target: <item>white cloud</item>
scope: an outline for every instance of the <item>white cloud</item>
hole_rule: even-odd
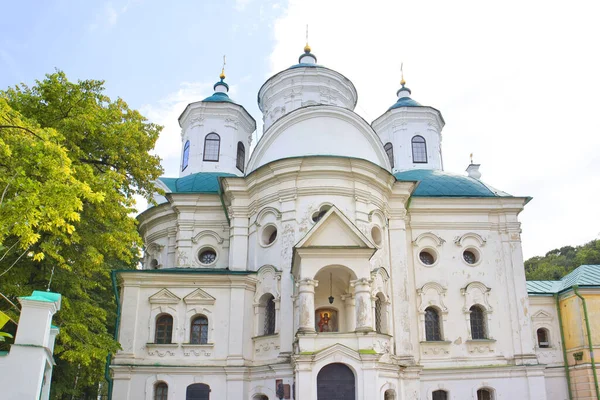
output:
[[[236,0],[234,6],[237,11],[241,12],[245,10],[249,3],[251,3],[252,0]]]
[[[600,10],[600,5],[592,2],[539,2],[505,1],[501,3],[477,2],[410,2],[373,0],[358,8],[345,1],[290,0],[286,13],[274,23],[275,46],[271,56],[272,74],[287,67],[296,60],[304,45],[305,25],[309,23],[309,42],[320,63],[344,74],[356,85],[359,95],[357,111],[370,122],[381,114],[394,102],[400,78],[399,68],[403,60],[407,86],[412,89],[415,100],[440,109],[446,121],[443,143],[445,170],[460,173],[467,166],[470,152],[482,166],[483,180],[509,193],[535,197],[520,216],[523,223],[523,244],[526,257],[541,254],[558,246],[583,243],[597,237],[600,230],[600,208],[596,204],[600,194],[600,136],[594,116],[600,107],[600,55],[595,50],[600,28],[595,19]]]

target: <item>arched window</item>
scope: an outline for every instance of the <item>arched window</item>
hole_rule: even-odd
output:
[[[206,317],[201,315],[193,319],[191,323],[190,340],[191,344],[208,344],[208,321]]]
[[[271,335],[275,334],[275,323],[276,313],[274,299],[272,295],[265,296],[264,312],[264,316],[263,335]]]
[[[158,317],[156,321],[155,339],[155,343],[160,344],[170,344],[172,340],[172,336],[173,320],[172,316],[168,314],[163,314]]]
[[[412,149],[413,163],[427,163],[427,154],[426,143],[425,139],[421,136],[417,135],[412,138]]]
[[[155,384],[154,391],[154,400],[168,400],[168,385],[164,382],[159,382]]]
[[[477,392],[477,400],[493,400],[492,392],[490,390],[486,389],[479,389]]]
[[[184,146],[182,162],[182,171],[183,171],[187,168],[189,161],[190,142],[191,141],[187,140]]]
[[[245,148],[242,142],[238,142],[237,147],[237,151],[236,168],[242,172],[244,172],[245,158]]]
[[[441,332],[439,315],[437,310],[432,307],[428,307],[425,311],[425,331],[426,341],[441,341]]]
[[[384,396],[384,400],[396,400],[396,393],[394,389],[389,389],[385,391]]]
[[[475,305],[470,308],[470,317],[471,335],[472,339],[487,339],[487,332],[485,318],[485,312],[481,306]]]
[[[382,305],[381,298],[377,295],[375,302],[375,320],[376,332],[378,333],[382,333]]]
[[[537,334],[538,346],[540,348],[548,348],[550,347],[548,330],[544,328],[541,328],[537,330]]]
[[[448,398],[448,394],[446,391],[442,390],[437,390],[432,393],[432,400],[447,400]]]
[[[209,385],[199,383],[193,384],[188,386],[186,390],[186,400],[209,400],[211,391]]]
[[[220,143],[220,139],[219,135],[213,132],[208,134],[205,138],[203,160],[208,161],[219,162]]]
[[[392,143],[389,142],[384,145],[384,149],[386,152],[387,156],[388,156],[391,167],[394,168],[394,160],[393,147]]]

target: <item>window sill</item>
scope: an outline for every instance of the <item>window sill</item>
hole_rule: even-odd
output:
[[[189,343],[184,343],[180,345],[184,348],[188,347],[193,348],[210,348],[214,347],[214,343],[195,344]]]
[[[146,343],[146,347],[153,348],[176,348],[180,345],[177,343],[167,343],[163,344],[157,343]]]
[[[265,338],[269,338],[278,337],[279,335],[279,333],[275,333],[273,334],[263,335],[259,335],[251,338],[254,340],[257,339]]]
[[[449,345],[453,342],[449,341],[421,341],[420,344],[423,345]]]
[[[479,355],[483,356],[487,355],[491,355],[495,353],[495,346],[496,340],[492,339],[470,339],[465,341],[467,348],[468,352],[473,355]]]
[[[469,339],[465,341],[468,343],[493,343],[497,341],[494,339]]]

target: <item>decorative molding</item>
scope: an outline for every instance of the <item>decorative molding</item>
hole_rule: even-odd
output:
[[[180,302],[181,298],[177,296],[167,289],[163,287],[163,289],[149,297],[148,301],[152,304],[176,304]]]
[[[466,287],[461,289],[461,295],[463,295],[465,301],[463,311],[466,313],[470,313],[470,308],[474,305],[480,305],[484,307],[487,314],[490,314],[493,310],[489,303],[489,292],[492,290],[484,284],[480,282],[470,282]]]
[[[166,357],[170,357],[175,356],[176,349],[180,346],[177,344],[162,344],[146,343],[146,347],[148,355],[153,356]]]
[[[219,234],[214,231],[210,230],[204,230],[196,234],[192,239],[193,244],[197,244],[204,236],[208,236],[212,237],[216,240],[218,244],[222,244],[224,242],[224,238],[222,238]]]
[[[532,315],[531,319],[535,321],[544,322],[548,322],[553,320],[554,318],[551,314],[543,310],[539,310],[539,311]]]
[[[431,232],[426,232],[421,234],[417,237],[417,238],[412,241],[414,247],[419,247],[419,243],[423,240],[425,239],[429,239],[433,241],[436,247],[441,247],[445,242],[445,240],[439,236]]]
[[[273,207],[265,207],[261,209],[257,215],[255,222],[256,226],[261,226],[264,219],[268,214],[272,214],[275,216],[276,220],[280,220],[282,216],[282,214],[280,211]]]
[[[215,303],[216,299],[212,296],[200,288],[196,289],[196,290],[189,294],[183,299],[186,304],[191,305],[212,305]]]
[[[181,347],[182,347],[184,356],[206,357],[210,357],[212,354],[213,344],[204,344],[200,345],[196,344],[182,344]]]
[[[446,294],[447,290],[441,284],[434,282],[428,282],[421,288],[417,289],[417,293],[420,297],[419,298],[420,302],[418,308],[419,312],[424,315],[426,307],[433,306],[438,308],[441,313],[446,314],[448,313],[448,309],[444,303],[444,298]]]
[[[460,247],[462,247],[465,240],[471,238],[478,242],[480,247],[482,247],[486,245],[487,240],[480,235],[476,233],[472,232],[468,232],[470,233],[466,233],[461,236],[456,236],[454,239],[455,244]]]

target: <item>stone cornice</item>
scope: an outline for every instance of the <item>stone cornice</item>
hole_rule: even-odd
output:
[[[125,287],[162,288],[168,287],[172,288],[196,286],[200,278],[201,279],[203,288],[242,288],[250,291],[254,291],[256,286],[257,280],[254,273],[237,275],[222,273],[224,274],[203,274],[197,271],[186,273],[184,267],[175,273],[166,272],[154,273],[127,271],[118,274],[120,284]]]
[[[435,130],[439,135],[445,124],[444,120],[439,110],[428,106],[422,106],[420,107],[405,107],[389,110],[372,122],[372,126],[378,133],[386,129],[395,123],[404,121],[413,122],[430,122]]]
[[[212,118],[218,119],[219,118],[225,119],[229,117],[237,118],[241,122],[243,130],[250,132],[254,132],[256,129],[256,123],[253,117],[247,112],[243,106],[234,103],[222,102],[209,102],[197,101],[187,105],[184,111],[179,118],[179,125],[185,130],[187,129],[189,124],[188,122],[192,116],[201,114],[208,115]]]

